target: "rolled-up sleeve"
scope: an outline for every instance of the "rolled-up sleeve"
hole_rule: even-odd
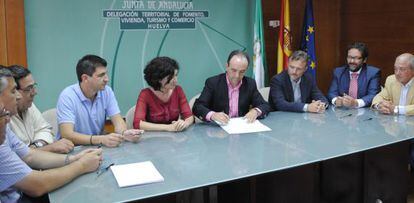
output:
[[[23,162],[21,158],[25,156],[29,153],[29,148],[17,138],[11,130],[8,127],[6,130],[6,138],[4,143],[0,147],[0,192],[2,192],[15,184],[31,173],[32,169]]]

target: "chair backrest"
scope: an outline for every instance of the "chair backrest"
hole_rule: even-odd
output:
[[[268,101],[269,94],[270,90],[270,87],[265,87],[261,88],[258,90],[259,92],[267,103]]]
[[[192,108],[194,104],[196,99],[200,97],[199,96],[202,94],[200,93],[196,95],[191,98],[189,102],[190,109],[192,109]],[[198,118],[194,116],[196,124],[197,123],[201,123],[202,121]]]
[[[52,108],[47,110],[42,113],[43,118],[52,126],[52,131],[55,136],[57,135],[58,129],[57,119],[56,108]]]
[[[131,129],[133,128],[133,124],[135,109],[136,106],[135,105],[129,109],[126,114],[125,117],[127,128],[127,129]]]
[[[202,94],[200,93],[196,95],[191,98],[189,102],[190,109],[192,109],[192,108],[194,104],[196,99],[200,97],[199,96]]]

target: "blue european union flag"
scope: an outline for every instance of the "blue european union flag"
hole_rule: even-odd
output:
[[[306,0],[305,13],[303,24],[304,25],[303,27],[301,43],[300,49],[308,53],[309,59],[307,65],[308,65],[308,69],[307,71],[311,73],[315,76],[316,72],[316,60],[315,39],[315,31],[314,22],[313,11],[312,0]]]

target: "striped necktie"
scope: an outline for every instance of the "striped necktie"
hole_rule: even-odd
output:
[[[349,89],[349,95],[355,99],[357,99],[358,91],[358,73],[354,72],[352,73],[351,74],[351,79]]]

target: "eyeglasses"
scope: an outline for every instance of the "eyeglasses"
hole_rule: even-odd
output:
[[[10,117],[10,112],[8,111],[4,108],[1,110],[0,111],[0,118],[6,117]]]
[[[409,68],[399,68],[395,67],[394,70],[395,74],[397,72],[404,72],[404,73],[408,71],[409,70],[411,69]]]
[[[358,61],[363,59],[361,58],[363,57],[359,57],[347,56],[347,59],[351,61],[352,60]]]
[[[37,87],[37,83],[33,83],[35,84],[30,85],[25,88],[21,88],[19,89],[26,93],[31,92],[33,92]]]

